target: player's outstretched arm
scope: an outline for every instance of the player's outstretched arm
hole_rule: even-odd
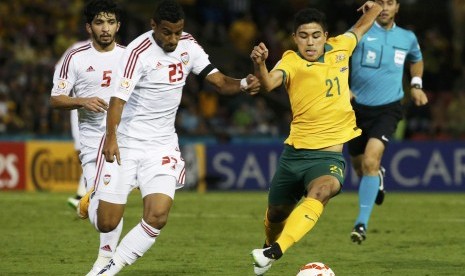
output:
[[[371,1],[367,1],[365,4],[360,7],[357,11],[361,11],[364,13],[363,14],[355,24],[352,29],[352,32],[357,36],[357,40],[360,41],[360,40],[365,33],[369,30],[376,19],[383,9],[380,5],[375,2]]]
[[[231,95],[236,94],[242,91],[243,92],[253,95],[259,92],[260,88],[260,83],[254,75],[250,74],[244,79],[237,79],[229,77],[218,71],[217,72],[210,74],[206,76],[206,80],[215,87],[217,91],[221,94],[227,95]]]
[[[84,108],[90,111],[99,113],[100,112],[105,112],[108,108],[108,104],[102,99],[98,97],[80,98],[82,97],[72,97],[64,95],[60,95],[56,96],[51,96],[50,100],[50,104],[52,108],[72,110],[73,109]]]
[[[254,74],[259,80],[262,86],[263,90],[268,92],[281,85],[283,80],[283,75],[282,71],[277,70],[275,71],[269,72],[266,66],[265,62],[268,57],[268,50],[265,45],[262,41],[260,44],[254,47],[252,51],[250,56],[253,62],[254,66]]]
[[[107,162],[113,163],[115,157],[119,165],[121,165],[120,155],[119,148],[117,142],[117,129],[121,119],[123,108],[126,102],[123,100],[113,96],[110,100],[110,106],[108,110],[106,124],[107,122],[106,129],[106,133],[105,142],[102,151],[104,155]]]

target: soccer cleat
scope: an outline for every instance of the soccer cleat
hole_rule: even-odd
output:
[[[101,275],[102,276],[109,276],[116,275],[111,273],[110,272],[111,267],[115,265],[113,262],[113,260],[110,260],[110,261],[103,269],[98,272],[100,273],[97,273],[97,276]]]
[[[77,206],[77,215],[82,219],[87,219],[88,217],[88,210],[90,202],[90,199],[92,195],[94,192],[94,188],[91,188],[79,201],[78,205]]]
[[[350,236],[352,241],[357,243],[360,244],[366,239],[366,228],[364,224],[357,224],[352,231]]]
[[[113,260],[112,258],[105,267],[98,273],[97,272],[97,276],[113,276],[117,274],[121,270],[121,266],[119,269],[118,267]]]
[[[269,258],[264,255],[263,252],[270,248],[265,248],[263,249],[254,249],[251,253],[252,256],[254,261],[253,266],[254,264],[254,271],[255,275],[264,275],[271,267],[272,263],[274,259]]]
[[[86,274],[86,276],[97,276],[98,274],[98,273],[103,269],[95,266],[93,267],[92,267],[91,271]]]
[[[69,206],[73,209],[76,210],[79,202],[80,198],[73,197],[69,197],[67,200],[68,206]]]
[[[384,179],[386,172],[385,168],[381,166],[378,172],[378,174],[380,179],[380,183],[378,192],[376,197],[375,202],[377,205],[381,205],[383,203],[385,195],[384,183]]]

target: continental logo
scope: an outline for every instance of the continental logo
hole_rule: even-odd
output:
[[[71,185],[75,187],[79,180],[81,172],[81,166],[78,159],[72,152],[67,155],[57,156],[51,153],[50,149],[40,149],[35,152],[31,159],[30,173],[32,182],[35,188],[39,190],[49,190],[55,185]]]

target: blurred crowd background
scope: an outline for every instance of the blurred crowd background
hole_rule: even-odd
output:
[[[69,46],[77,41],[86,39],[82,9],[86,0],[1,0],[0,5],[0,136],[7,139],[48,138],[70,139],[69,111],[51,110],[49,100],[55,63]],[[319,8],[327,14],[330,36],[342,33],[351,27],[360,15],[355,10],[365,1],[353,0],[337,0],[333,1],[317,0],[180,0],[187,15],[185,30],[193,35],[210,56],[210,61],[224,73],[240,79],[253,71],[249,55],[253,46],[260,41],[265,42],[270,50],[269,69],[279,60],[283,52],[294,47],[291,36],[293,15],[297,10],[308,6]],[[405,99],[405,119],[397,134],[398,139],[424,140],[429,139],[465,139],[465,51],[465,0],[400,0],[401,5],[396,24],[415,31],[422,48],[425,63],[424,88],[430,98],[430,104],[420,108],[414,107],[407,95]],[[251,138],[280,139],[288,134],[291,115],[286,93],[283,89],[273,92],[252,97],[247,95],[221,96],[195,76],[191,75],[186,85],[177,120],[177,132],[185,139],[199,138],[216,142],[227,142],[233,139],[247,139]],[[120,0],[124,13],[118,39],[119,44],[126,45],[136,37],[149,29],[149,23],[157,0]],[[409,79],[405,77],[405,83],[408,91]]]

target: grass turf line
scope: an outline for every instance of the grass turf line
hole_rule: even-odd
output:
[[[267,276],[294,276],[301,265],[314,261],[324,262],[334,270],[337,276],[370,275],[463,275],[465,268],[465,227],[465,202],[463,194],[416,193],[397,193],[389,192],[383,206],[375,206],[370,222],[366,241],[361,245],[352,244],[349,234],[357,213],[357,195],[353,193],[344,193],[331,200],[315,228],[297,244],[288,251],[285,256],[273,265]],[[126,268],[118,275],[155,275],[160,276],[187,275],[191,276],[222,275],[240,276],[253,275],[250,254],[252,249],[261,247],[264,239],[262,223],[267,199],[266,192],[212,192],[204,194],[181,191],[176,194],[175,201],[168,223],[152,248],[132,266]],[[98,234],[89,222],[77,219],[72,209],[65,203],[69,194],[59,193],[40,193],[0,192],[0,275],[84,275],[89,271],[97,254]],[[135,192],[130,196],[125,216],[123,235],[140,220],[142,206],[139,192]]]

